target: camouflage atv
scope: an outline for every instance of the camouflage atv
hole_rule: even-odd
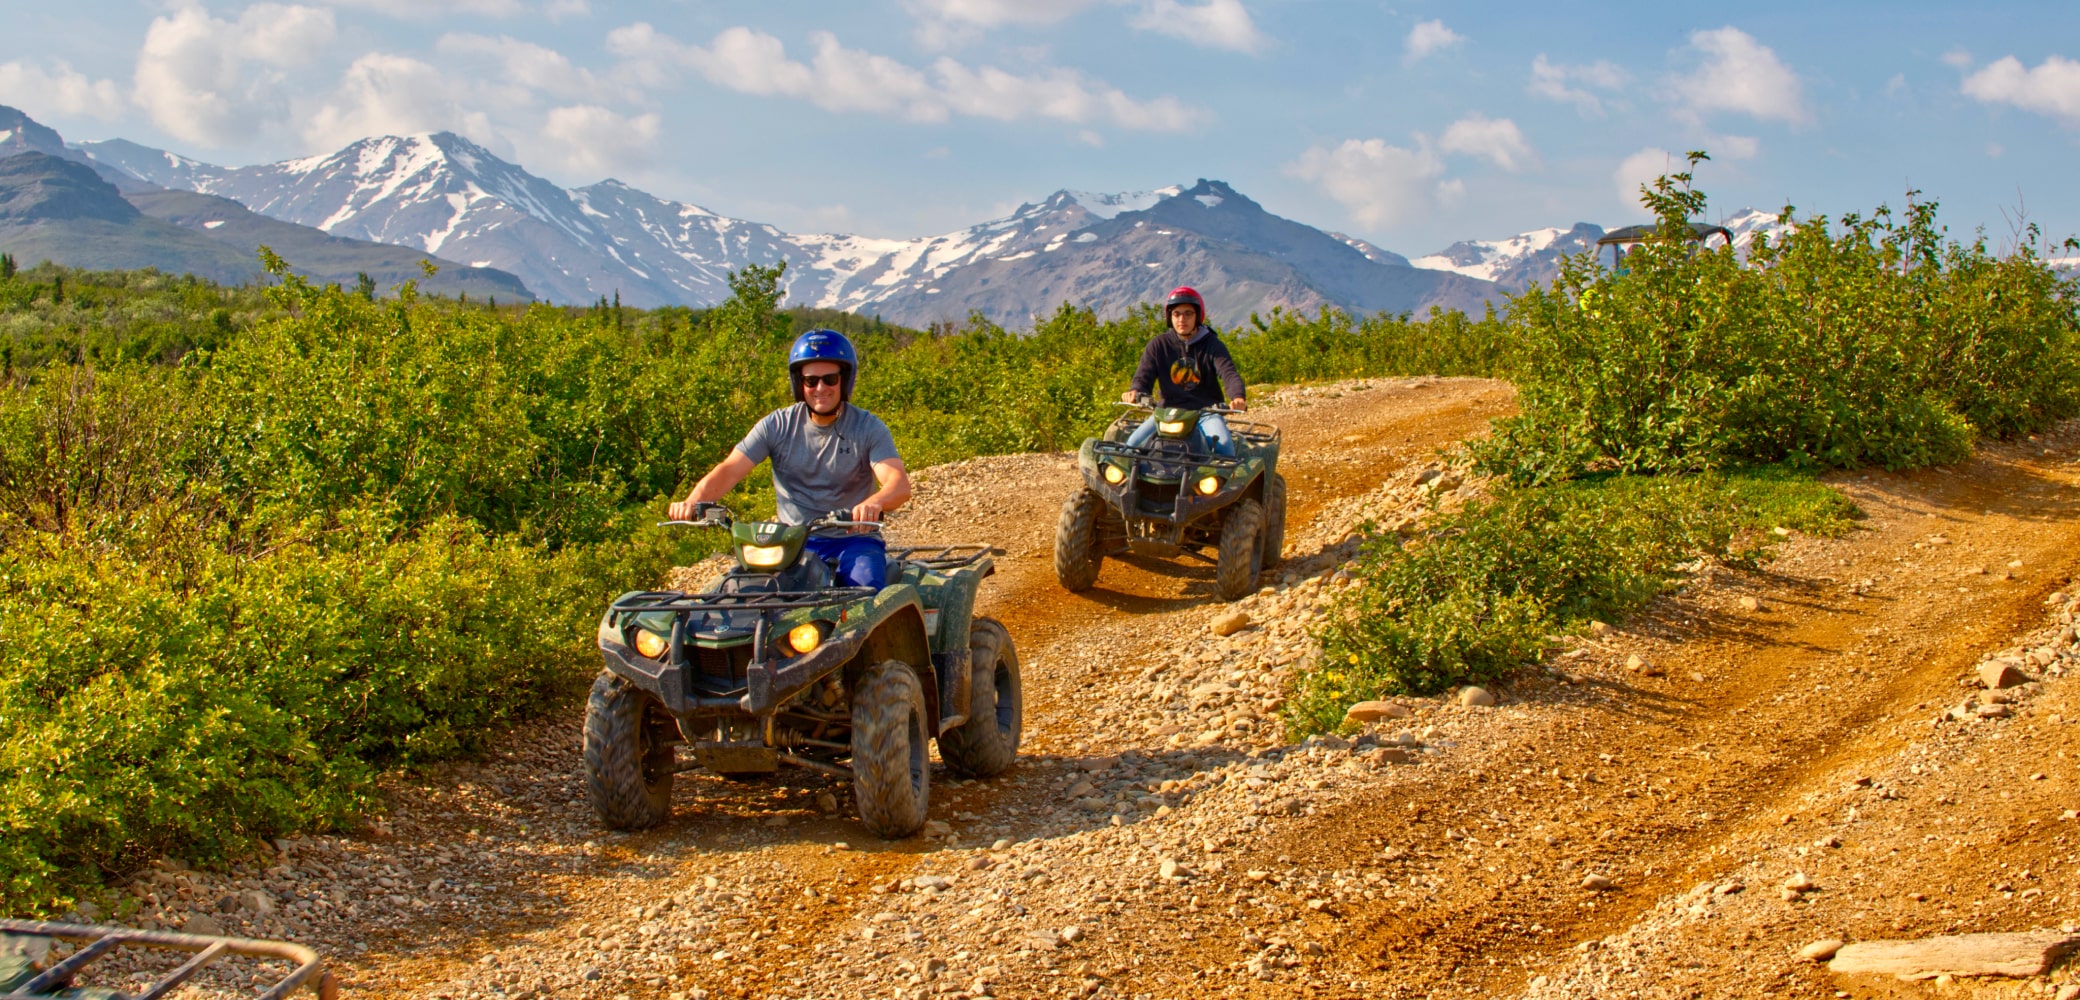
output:
[[[194,953],[187,961],[159,975],[137,998],[155,998],[171,994],[210,964],[231,956],[251,961],[229,966],[243,990],[249,983],[259,986],[251,994],[258,1000],[282,1000],[300,989],[310,988],[323,1000],[335,1000],[339,993],[337,981],[311,949],[287,942],[122,928],[115,926],[0,920],[0,1000],[23,998],[66,998],[70,1000],[127,1000],[134,995],[106,987],[79,985],[78,980],[95,962],[128,947]],[[76,947],[70,954],[52,962],[52,951],[61,941]],[[282,964],[290,969],[285,974],[277,971]]]
[[[670,523],[730,530],[736,567],[704,592],[635,591],[616,598],[601,620],[596,637],[606,663],[591,692],[583,734],[588,795],[602,823],[617,829],[649,828],[668,818],[674,773],[699,768],[733,779],[772,773],[784,766],[852,779],[860,817],[870,830],[889,839],[911,835],[925,824],[929,796],[929,742],[936,738],[942,759],[956,774],[991,777],[1013,764],[1022,733],[1022,687],[1014,643],[1000,622],[972,615],[980,583],[995,570],[986,545],[890,548],[887,586],[878,589],[837,586],[831,566],[804,547],[812,528],[879,529],[838,512],[803,526],[737,520],[722,506],[709,503],[696,521]]]
[[[1171,557],[1210,548],[1215,554],[1217,591],[1223,600],[1234,601],[1254,590],[1259,572],[1281,560],[1285,522],[1285,483],[1276,469],[1282,435],[1277,427],[1245,420],[1228,420],[1237,455],[1231,458],[1210,454],[1195,431],[1201,412],[1234,413],[1222,407],[1206,411],[1122,404],[1126,409],[1100,437],[1084,441],[1077,458],[1085,483],[1065,501],[1057,527],[1053,560],[1059,582],[1069,591],[1082,591],[1094,585],[1105,557],[1126,553]],[[1147,413],[1155,417],[1157,433],[1145,446],[1135,447],[1125,442]]]

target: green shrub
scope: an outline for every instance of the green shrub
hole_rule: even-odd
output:
[[[1772,536],[1763,530],[1780,526],[1833,534],[1846,525],[1854,509],[1837,492],[1805,476],[1777,468],[1680,477],[1594,476],[1559,485],[1505,488],[1493,498],[1436,518],[1426,534],[1406,543],[1391,533],[1370,536],[1354,572],[1360,584],[1332,601],[1321,635],[1322,665],[1302,676],[1286,710],[1289,725],[1300,733],[1335,728],[1355,701],[1402,693],[1426,694],[1464,683],[1497,679],[1539,655],[1551,636],[1595,619],[1617,619],[1641,606],[1676,579],[1676,566],[1700,556],[1754,559]]]
[[[1529,481],[1559,480],[1591,468],[1679,472],[1737,464],[1787,462],[1807,467],[1917,467],[1959,459],[1978,435],[2024,433],[2080,411],[2080,320],[2073,288],[2035,256],[2033,238],[2008,257],[1994,257],[1982,240],[1968,245],[1947,241],[1932,203],[1912,203],[1903,221],[1882,208],[1871,217],[1805,217],[1779,246],[1759,237],[1744,263],[1727,246],[1700,252],[1684,238],[1705,200],[1681,173],[1662,178],[1644,199],[1660,216],[1661,237],[1627,253],[1625,271],[1615,273],[1584,257],[1569,260],[1559,281],[1511,300],[1506,325],[1521,345],[1517,377],[1521,415],[1499,422],[1494,439],[1476,449],[1482,469]]]

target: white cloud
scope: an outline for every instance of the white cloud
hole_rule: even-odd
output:
[[[1450,124],[1437,142],[1441,151],[1480,157],[1509,172],[1518,172],[1535,161],[1536,157],[1519,128],[1509,119],[1491,120],[1477,113]]]
[[[466,84],[451,79],[432,65],[410,57],[371,52],[355,60],[346,71],[338,89],[311,114],[301,133],[306,140],[322,148],[334,148],[364,137],[448,130],[490,145],[497,142],[497,134],[488,115],[481,110]]]
[[[1173,36],[1204,47],[1251,53],[1259,51],[1268,41],[1259,31],[1241,0],[1209,0],[1199,5],[1182,3],[1177,0],[1147,0],[1145,7],[1130,23],[1135,28]]]
[[[528,13],[529,7],[520,0],[328,0],[335,5],[370,10],[393,17],[404,19],[424,20],[457,15],[501,18],[514,17]],[[550,3],[551,7],[562,6],[558,3]]]
[[[1031,26],[1050,24],[1069,18],[1091,4],[1092,0],[904,0],[904,5],[918,20],[914,35],[917,41],[927,49],[942,50],[977,41],[989,29],[1008,24]]]
[[[2004,57],[1967,76],[1962,83],[1963,93],[1983,103],[2006,104],[2059,119],[2068,126],[2080,127],[2080,63],[2053,54],[2035,68],[2027,68],[2013,56]]]
[[[1313,183],[1326,195],[1345,207],[1357,223],[1370,228],[1387,227],[1420,215],[1438,205],[1453,202],[1464,192],[1460,181],[1445,179],[1445,164],[1419,135],[1416,149],[1397,147],[1379,139],[1350,139],[1335,147],[1314,146],[1283,168],[1287,175]]]
[[[1416,24],[1405,39],[1404,64],[1412,64],[1440,50],[1460,44],[1465,38],[1450,29],[1440,20],[1434,19]]]
[[[546,0],[542,9],[543,15],[554,23],[569,18],[587,16],[591,13],[588,0]]]
[[[642,164],[650,160],[661,132],[661,116],[653,112],[630,117],[593,104],[553,108],[547,116],[540,135],[547,142],[534,154],[552,157],[559,161],[555,164],[568,171],[595,175]]]
[[[1759,153],[1759,140],[1754,137],[1730,134],[1720,134],[1710,137],[1707,141],[1705,147],[1714,157],[1726,160],[1747,160],[1755,158]]]
[[[566,56],[552,49],[506,36],[495,37],[463,33],[448,33],[436,40],[435,50],[454,61],[480,59],[497,66],[505,82],[530,91],[540,91],[561,99],[600,101],[611,99],[638,100],[642,95],[638,90],[604,80],[588,70],[574,66]]]
[[[1654,147],[1646,147],[1624,159],[1612,174],[1620,201],[1635,206],[1640,206],[1640,189],[1642,185],[1648,185],[1661,176],[1681,169],[1681,164],[1666,150]]]
[[[1961,49],[1954,49],[1944,53],[1940,58],[1947,65],[1960,70],[1968,68],[1972,64],[1972,59],[1968,51]]]
[[[21,107],[33,116],[53,115],[88,116],[103,120],[113,120],[127,108],[127,102],[118,86],[111,79],[92,80],[59,60],[50,71],[19,61],[0,63],[0,94],[10,103]]]
[[[253,135],[283,120],[287,113],[280,69],[304,66],[334,39],[335,28],[331,11],[315,7],[256,4],[245,9],[234,22],[214,18],[201,6],[183,6],[152,21],[136,61],[132,96],[160,128],[183,140],[217,146]]]
[[[943,121],[955,114],[1009,121],[1039,118],[1077,125],[1107,123],[1127,128],[1178,131],[1192,129],[1207,120],[1206,113],[1166,96],[1142,101],[1071,69],[1048,67],[1024,75],[992,67],[972,67],[944,56],[926,71],[884,56],[844,47],[831,32],[812,35],[813,56],[806,64],[789,58],[779,38],[742,26],[722,30],[707,46],[685,44],[640,22],[609,33],[608,47],[635,77],[650,81],[665,78],[675,66],[690,69],[717,85],[744,93],[804,100],[833,112],[856,111],[899,116],[920,121]]]
[[[1895,73],[1887,82],[1883,92],[1884,96],[1891,98],[1897,98],[1908,95],[1910,88],[1904,73]]]
[[[1758,119],[1803,124],[1812,118],[1803,101],[1800,80],[1772,51],[1744,32],[1730,27],[1697,31],[1691,35],[1690,47],[1703,55],[1703,63],[1690,76],[1670,78],[1669,87],[1685,118],[1695,121],[1715,112],[1741,113]]]
[[[1629,83],[1629,74],[1615,64],[1601,60],[1589,65],[1573,66],[1553,63],[1542,53],[1534,57],[1527,92],[1533,96],[1576,104],[1584,114],[1602,115],[1604,111],[1603,100],[1589,89],[1616,90]],[[1580,86],[1570,86],[1571,82]]]

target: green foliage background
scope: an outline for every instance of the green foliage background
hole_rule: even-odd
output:
[[[1953,242],[1937,224],[1934,203],[1912,202],[1904,217],[1805,218],[1779,246],[1758,237],[1744,262],[1728,247],[1701,249],[1688,237],[1706,202],[1687,171],[1660,178],[1642,197],[1659,218],[1657,237],[1627,252],[1621,271],[1584,256],[1569,260],[1559,281],[1513,298],[1505,322],[1521,412],[1470,448],[1478,470],[1497,475],[1493,499],[1440,515],[1418,537],[1373,536],[1355,572],[1359,583],[1330,607],[1321,665],[1299,676],[1285,711],[1289,729],[1299,734],[1337,728],[1356,701],[1493,679],[1540,655],[1553,636],[1632,612],[1678,579],[1677,565],[1699,557],[1752,561],[1778,526],[1831,534],[1844,528],[1854,511],[1813,477],[1815,470],[1875,465],[1897,469],[1958,460],[1979,437],[2024,434],[2080,412],[2080,294],[2041,260],[2033,230],[2014,253],[1997,257],[1982,240]]]
[[[94,274],[43,266],[0,278],[0,785],[0,911],[43,912],[167,852],[209,864],[283,831],[352,825],[370,807],[370,783],[381,770],[469,752],[512,720],[569,705],[597,667],[591,624],[613,593],[658,582],[667,566],[699,558],[704,539],[657,533],[661,504],[726,453],[760,415],[789,401],[784,354],[798,329],[832,325],[855,337],[863,354],[857,402],[888,419],[912,467],[981,454],[1070,447],[1103,423],[1157,318],[1153,307],[1113,322],[1067,306],[1023,336],[974,318],[957,329],[918,332],[843,313],[778,309],[780,269],[751,268],[732,278],[733,298],[712,310],[504,307],[309,285],[289,275],[273,289],[227,289],[147,272]],[[1253,383],[1438,370],[1489,373],[1507,356],[1498,322],[1454,316],[1363,320],[1331,313],[1263,317],[1226,336]]]

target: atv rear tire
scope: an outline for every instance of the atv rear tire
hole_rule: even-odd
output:
[[[610,671],[602,671],[590,692],[583,735],[583,751],[588,796],[601,822],[612,829],[633,830],[654,827],[669,817],[676,751],[670,739],[674,723],[652,695]]]
[[[1022,733],[1022,683],[1015,647],[1007,629],[993,618],[976,617],[970,628],[971,695],[966,722],[939,737],[940,754],[952,770],[967,777],[991,777],[1007,769],[1014,762]]]
[[[923,689],[914,669],[899,661],[885,660],[867,668],[853,694],[851,706],[851,762],[855,796],[862,821],[875,834],[890,839],[906,837],[918,831],[926,822],[929,794],[928,730]]]
[[[1228,509],[1223,520],[1217,553],[1216,576],[1217,591],[1224,601],[1234,601],[1253,592],[1262,561],[1264,516],[1262,508],[1255,499],[1244,498]]]
[[[1086,590],[1096,583],[1104,556],[1098,544],[1099,521],[1108,514],[1108,503],[1102,494],[1085,486],[1077,489],[1064,504],[1058,523],[1054,549],[1054,565],[1058,580],[1063,587],[1073,593]]]
[[[1261,562],[1263,567],[1274,567],[1281,563],[1286,514],[1286,484],[1282,476],[1274,472],[1266,478],[1263,509],[1264,513],[1263,540]]]

